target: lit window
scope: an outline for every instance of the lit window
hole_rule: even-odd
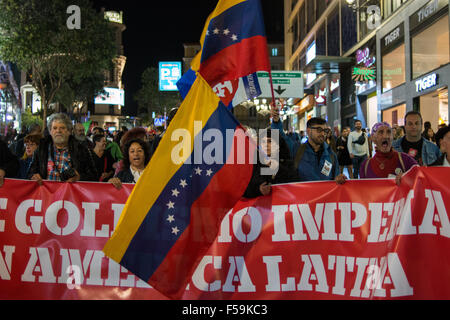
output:
[[[278,48],[272,48],[272,56],[278,56]]]

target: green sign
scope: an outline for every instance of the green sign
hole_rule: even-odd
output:
[[[353,70],[352,79],[359,82],[365,82],[376,79],[376,71],[374,67],[354,67]]]

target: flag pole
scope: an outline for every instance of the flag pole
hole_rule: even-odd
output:
[[[271,90],[272,100],[272,107],[275,107],[276,106],[276,102],[274,93],[273,82],[271,70],[269,70],[269,77]]]

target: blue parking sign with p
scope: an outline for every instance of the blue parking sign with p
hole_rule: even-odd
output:
[[[182,70],[181,69],[181,62],[159,62],[159,91],[178,91],[176,84],[181,77]]]

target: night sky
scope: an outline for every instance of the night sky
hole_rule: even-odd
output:
[[[123,1],[104,1],[94,0],[95,6],[99,10],[102,6],[108,11],[123,11],[123,19],[127,29],[123,32],[123,45],[127,61],[123,76],[126,94],[124,115],[136,116],[137,104],[132,97],[140,88],[142,71],[151,66],[158,68],[158,61],[182,61],[184,54],[183,43],[198,43],[206,20],[217,4],[217,0],[193,0],[175,1],[167,0],[146,2],[133,0]],[[283,42],[283,0],[261,0],[265,21],[267,37],[269,42]]]

